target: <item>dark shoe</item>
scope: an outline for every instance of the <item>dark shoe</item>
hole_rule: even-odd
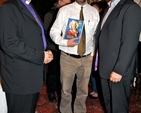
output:
[[[56,102],[56,99],[55,94],[48,94],[48,98],[50,102]]]
[[[88,97],[91,99],[97,99],[99,97],[95,97],[90,94],[88,94]]]

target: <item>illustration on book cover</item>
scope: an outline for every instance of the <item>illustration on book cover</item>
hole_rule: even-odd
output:
[[[77,43],[79,43],[82,33],[84,24],[84,20],[81,20],[70,18],[69,17],[66,29],[65,38],[64,39],[78,38],[74,41]]]

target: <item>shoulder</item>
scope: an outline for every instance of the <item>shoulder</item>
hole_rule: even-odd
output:
[[[123,8],[126,7],[127,11],[132,11],[136,13],[135,11],[140,12],[141,14],[141,9],[139,5],[133,1],[129,0],[125,0],[125,2],[123,6]]]
[[[123,7],[135,7],[139,8],[139,6],[136,2],[129,0],[125,0]]]
[[[73,11],[75,9],[72,7],[75,7],[71,4],[73,3],[66,5],[60,8],[57,14],[58,15],[67,15],[68,13]]]
[[[73,10],[71,9],[75,7],[74,4],[75,3],[70,3],[70,4],[64,6],[59,9],[59,10],[64,11]]]
[[[1,9],[7,9],[8,11],[8,9],[12,10],[13,8],[17,8],[19,5],[17,1],[15,0],[7,0],[9,1],[5,1],[1,6]]]
[[[47,16],[51,17],[49,16],[53,17],[51,16],[56,16],[56,15],[58,11],[57,9],[52,9],[48,11],[45,15],[45,17],[49,17]]]
[[[128,20],[134,19],[132,20],[136,20],[136,22],[141,20],[141,9],[139,5],[134,2],[129,0],[125,0],[125,1],[121,10],[121,12],[125,13],[123,14],[125,15],[123,16],[128,18]],[[130,17],[134,17],[135,18],[130,18]]]
[[[1,4],[3,5],[1,6],[7,6],[18,5],[18,2],[15,0],[7,0]]]
[[[97,9],[88,4],[86,4],[86,9],[93,13],[97,12],[96,13],[98,12]]]
[[[97,9],[88,4],[86,4],[86,12],[87,12],[92,15],[96,17],[99,17],[99,13]]]
[[[54,14],[59,10],[55,9],[52,9],[48,11],[47,14]]]

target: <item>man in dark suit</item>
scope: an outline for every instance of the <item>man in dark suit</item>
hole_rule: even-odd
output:
[[[45,38],[44,29],[42,25],[42,23],[39,17],[34,9],[31,4],[30,5],[31,0],[10,0],[6,2],[1,6],[1,12],[0,17],[1,15],[0,24],[0,38],[1,54],[0,52],[1,58],[1,66],[0,66],[2,81],[2,87],[6,95],[8,109],[8,113],[35,113],[35,110],[38,98],[39,93],[42,87],[44,70],[44,64],[46,64],[52,60],[54,58],[50,50],[46,51],[46,46],[47,46]]]
[[[129,107],[128,107],[130,95],[130,85],[134,75],[135,74],[136,66],[135,62],[137,53],[137,48],[139,40],[139,36],[141,28],[141,10],[139,6],[135,3],[133,1],[127,0],[115,0],[109,2],[109,8],[102,21],[99,25],[97,30],[96,39],[96,48],[95,55],[98,51],[99,66],[99,70],[101,79],[102,90],[104,101],[105,106],[107,111],[107,113],[129,113]]]

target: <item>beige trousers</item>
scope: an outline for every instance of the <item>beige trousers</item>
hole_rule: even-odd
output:
[[[76,96],[74,104],[74,109],[73,113],[86,113],[86,103],[85,105],[86,98],[88,94],[88,86],[91,70],[92,62],[89,58],[89,56],[81,58],[74,58],[62,52],[61,55],[60,62],[61,72],[61,76],[60,76],[62,87],[61,94],[60,111],[62,113],[72,113],[71,103],[72,101],[72,94],[71,96],[72,87],[75,75],[75,74],[77,75],[76,84],[77,89]]]

